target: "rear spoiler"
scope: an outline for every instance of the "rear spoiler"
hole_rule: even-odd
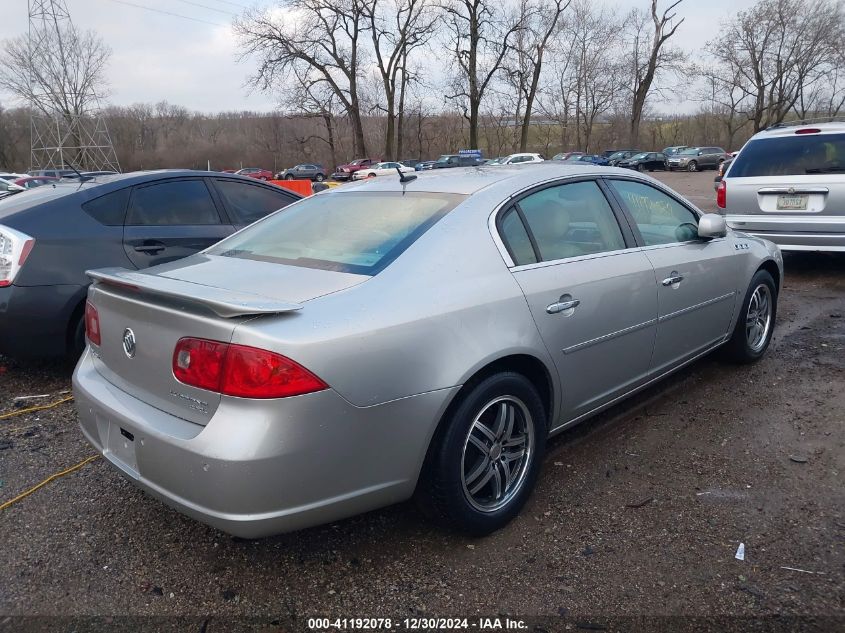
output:
[[[228,318],[251,315],[268,314],[275,314],[300,310],[304,306],[300,304],[283,301],[260,295],[213,287],[151,274],[147,274],[123,268],[107,268],[86,271],[86,275],[97,283],[120,288],[148,295],[181,300],[206,307],[221,317]]]

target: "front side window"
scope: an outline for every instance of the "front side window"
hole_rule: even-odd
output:
[[[638,182],[625,180],[610,180],[611,185],[622,200],[638,227],[644,242],[647,246],[689,241],[697,238],[698,231],[698,218],[692,211],[661,191],[649,185]]]
[[[138,187],[133,192],[126,223],[133,226],[196,225],[212,225],[221,223],[219,215],[206,185],[202,180],[186,180],[160,183]]]
[[[622,233],[612,209],[595,181],[585,181],[550,187],[529,195],[519,201],[518,205],[524,217],[536,248],[535,254],[536,260],[549,261],[623,249],[625,245]],[[524,247],[510,241],[508,235],[502,235],[513,255],[525,253]]]
[[[438,193],[366,192],[337,192],[310,197],[262,220],[217,244],[206,252],[212,255],[258,260],[304,267],[375,276],[393,261],[441,218],[464,199],[463,195]]]

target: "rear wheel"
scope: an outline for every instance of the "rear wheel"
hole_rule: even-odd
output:
[[[694,172],[698,171],[698,163],[695,161],[690,161],[688,165],[687,170],[690,172]]]
[[[638,163],[637,166],[637,171],[642,172],[644,171],[644,166],[642,163]]]
[[[372,178],[376,177],[376,175],[375,173],[371,173],[367,175],[367,178]]]
[[[746,294],[734,332],[725,347],[725,351],[729,359],[741,363],[749,363],[757,361],[765,354],[773,334],[777,305],[777,290],[771,274],[764,270],[759,270],[753,277]]]
[[[70,326],[68,346],[68,357],[74,361],[80,357],[84,351],[86,345],[85,336],[84,310],[79,314],[74,314]]]
[[[417,501],[424,513],[442,525],[473,535],[486,535],[504,526],[517,515],[527,500],[534,485],[544,452],[547,433],[546,414],[542,401],[535,387],[522,375],[510,372],[502,372],[489,377],[473,387],[444,422],[444,428],[435,436],[418,489]]]

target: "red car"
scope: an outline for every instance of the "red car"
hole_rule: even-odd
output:
[[[35,176],[31,177],[25,177],[14,180],[13,183],[27,189],[35,188],[36,187],[53,183],[60,181],[60,179],[56,177],[46,176]]]
[[[338,166],[335,173],[331,177],[335,180],[351,180],[354,173],[360,170],[371,166],[382,161],[377,158],[363,158],[361,159],[356,159],[347,164]]]
[[[259,168],[243,168],[234,173],[237,174],[265,181],[271,180],[275,177],[272,172],[268,170]]]

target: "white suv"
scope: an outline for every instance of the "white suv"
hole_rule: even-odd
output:
[[[783,250],[820,251],[845,251],[845,122],[806,123],[782,124],[756,134],[742,149],[730,165],[717,190],[717,205],[724,210],[728,226],[773,241]]]
[[[498,164],[507,165],[533,163],[544,162],[543,158],[540,154],[534,153],[517,153],[506,157]]]

